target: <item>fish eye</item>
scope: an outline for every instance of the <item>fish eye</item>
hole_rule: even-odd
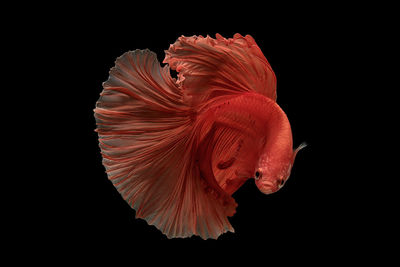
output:
[[[255,173],[255,179],[257,180],[261,178],[262,174],[258,169]]]

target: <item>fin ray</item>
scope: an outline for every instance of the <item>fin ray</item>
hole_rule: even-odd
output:
[[[254,40],[249,34],[244,37],[239,34],[235,34],[233,38],[226,39],[217,33],[216,39],[209,37],[194,36],[190,37],[181,36],[166,52],[166,56],[163,62],[169,64],[173,70],[178,72],[178,83],[185,94],[187,101],[191,102],[194,106],[204,102],[212,98],[216,95],[241,93],[253,91],[264,95],[276,101],[276,78],[272,69],[267,60]]]
[[[137,50],[126,53],[117,59],[116,65],[110,72],[110,77],[103,85],[103,90],[94,110],[99,138],[99,145],[103,158],[103,164],[110,180],[129,205],[136,210],[136,217],[145,219],[149,224],[154,225],[168,237],[188,237],[196,234],[204,238],[215,238],[227,231],[233,231],[223,206],[205,191],[203,182],[194,159],[198,144],[197,136],[193,134],[192,108],[184,104],[182,91],[170,76],[168,67],[161,68],[154,53],[147,50]]]

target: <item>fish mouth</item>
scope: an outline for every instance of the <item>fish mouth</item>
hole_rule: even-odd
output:
[[[279,190],[279,188],[276,184],[269,181],[262,181],[258,180],[257,182],[256,180],[256,184],[258,188],[262,193],[267,194],[271,194]]]

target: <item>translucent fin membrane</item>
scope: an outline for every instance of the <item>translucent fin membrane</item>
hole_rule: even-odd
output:
[[[226,211],[219,201],[206,191],[204,181],[200,176],[194,157],[200,138],[193,133],[194,126],[192,109],[183,103],[183,93],[170,76],[168,67],[161,68],[155,54],[147,50],[137,50],[126,53],[117,59],[115,67],[111,69],[109,78],[103,85],[104,89],[96,105],[95,114],[103,163],[109,178],[125,200],[136,210],[136,217],[145,219],[148,223],[155,226],[170,238],[198,235],[205,239],[217,237],[227,231],[234,231],[227,218]]]
[[[166,56],[163,62],[169,64],[173,70],[178,71],[178,83],[180,88],[184,89],[185,99],[194,106],[203,103],[216,96],[248,92],[257,92],[276,101],[276,77],[271,67],[253,38],[249,34],[244,37],[239,34],[235,34],[233,38],[226,39],[217,33],[216,39],[209,37],[195,36],[189,37],[181,36],[166,52]]]

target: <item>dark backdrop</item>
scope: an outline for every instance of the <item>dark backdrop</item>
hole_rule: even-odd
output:
[[[53,192],[53,198],[45,201],[51,204],[50,213],[54,213],[49,223],[56,240],[71,240],[78,248],[101,247],[123,248],[129,250],[158,246],[167,249],[178,247],[192,248],[201,246],[219,249],[223,247],[235,248],[242,247],[262,254],[269,250],[283,251],[304,249],[310,253],[332,253],[332,244],[339,241],[343,246],[334,249],[349,251],[356,228],[348,219],[352,212],[344,200],[347,193],[340,176],[343,171],[343,163],[340,158],[332,155],[332,151],[343,153],[340,142],[334,141],[342,134],[346,123],[338,119],[339,113],[331,102],[344,80],[338,78],[337,67],[342,64],[344,57],[338,49],[344,41],[334,20],[324,18],[324,14],[294,12],[283,16],[269,16],[270,12],[244,11],[246,18],[239,11],[225,18],[216,14],[193,15],[189,13],[181,14],[175,18],[171,15],[159,15],[157,19],[145,16],[138,18],[122,15],[113,17],[97,14],[95,20],[82,14],[66,19],[46,45],[54,52],[52,60],[62,62],[54,75],[61,85],[54,89],[57,123],[56,133],[48,138],[62,144],[56,147],[60,155],[52,167],[58,171],[55,179],[61,183],[59,188],[63,195]],[[217,32],[227,38],[238,32],[243,35],[251,34],[270,63],[277,77],[278,103],[286,113],[291,123],[295,147],[305,141],[309,145],[298,154],[290,179],[281,190],[274,194],[266,196],[259,192],[251,179],[233,195],[238,204],[237,213],[229,220],[237,232],[224,234],[217,240],[204,241],[197,237],[169,240],[154,227],[139,219],[134,219],[135,211],[128,206],[108,180],[100,158],[93,110],[109,71],[117,57],[129,50],[148,48],[157,53],[160,63],[164,57],[164,50],[181,35],[210,35],[214,37]],[[338,98],[335,105],[347,105]]]

